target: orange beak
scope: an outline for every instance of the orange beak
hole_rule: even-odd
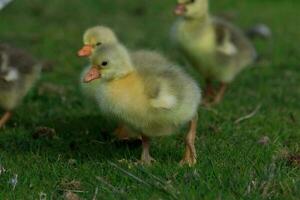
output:
[[[92,54],[93,46],[91,45],[84,45],[78,52],[78,56],[81,57],[86,57],[91,55]]]
[[[92,66],[92,67],[87,73],[84,78],[83,82],[86,83],[88,83],[96,79],[97,79],[101,78],[101,74],[97,66]]]
[[[183,15],[186,11],[186,7],[185,4],[178,4],[175,9],[174,12],[174,14],[179,16]]]

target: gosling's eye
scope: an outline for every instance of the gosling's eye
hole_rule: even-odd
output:
[[[95,46],[99,46],[103,43],[99,42],[95,44],[97,45]]]
[[[103,66],[107,66],[108,64],[108,62],[107,61],[103,61],[101,65]]]

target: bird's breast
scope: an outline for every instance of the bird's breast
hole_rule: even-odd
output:
[[[107,103],[111,104],[111,107],[114,108],[114,112],[122,113],[126,114],[133,113],[143,113],[145,112],[147,108],[148,100],[145,94],[144,90],[144,86],[143,82],[137,74],[130,74],[124,78],[112,81],[112,82],[107,85],[105,93],[105,96]]]

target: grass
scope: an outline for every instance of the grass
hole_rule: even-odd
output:
[[[71,190],[83,199],[126,199],[292,199],[300,199],[300,171],[299,166],[289,164],[286,160],[284,154],[300,154],[300,88],[299,59],[300,51],[298,47],[300,30],[298,20],[299,16],[300,2],[291,0],[281,1],[263,0],[241,1],[235,0],[211,1],[213,13],[234,12],[238,16],[234,22],[245,29],[258,22],[266,23],[274,31],[271,41],[255,41],[255,45],[265,61],[242,73],[230,88],[223,103],[212,111],[201,108],[197,142],[198,164],[193,168],[179,167],[177,163],[183,154],[183,144],[182,135],[154,140],[151,151],[157,161],[152,167],[144,167],[133,163],[140,157],[140,145],[117,143],[110,134],[117,124],[100,116],[98,108],[81,95],[78,85],[78,75],[87,61],[76,57],[76,51],[81,45],[81,35],[87,27],[97,24],[105,24],[113,28],[124,43],[131,49],[145,48],[158,50],[180,63],[185,63],[170,44],[168,33],[174,18],[172,11],[175,1],[95,0],[52,1],[32,0],[30,1],[15,1],[0,13],[0,35],[1,41],[12,43],[25,49],[43,60],[50,60],[53,64],[54,70],[44,73],[40,81],[16,111],[14,117],[0,133],[0,166],[6,172],[0,171],[0,199],[63,199],[64,190]],[[56,129],[56,136],[52,139],[43,138],[33,139],[32,134],[39,125]],[[238,124],[234,124],[235,120],[252,112],[258,105],[262,106],[255,116]],[[264,136],[268,136],[271,141],[266,145],[260,145],[257,141]],[[59,93],[56,89],[42,91],[46,84],[51,84],[61,88]],[[189,69],[195,77],[201,85],[200,75]],[[18,183],[13,188],[12,180]]]

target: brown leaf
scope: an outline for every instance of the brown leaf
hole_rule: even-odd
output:
[[[67,200],[80,200],[80,197],[76,194],[72,192],[68,191],[69,192],[65,192],[64,195],[64,199]]]
[[[289,156],[288,160],[291,165],[294,165],[300,167],[300,155],[292,155],[290,156]]]
[[[259,139],[258,144],[264,145],[268,145],[270,142],[270,138],[267,136],[263,136],[263,137]]]
[[[79,181],[74,180],[67,182],[69,181],[63,180],[60,185],[60,187],[64,190],[80,190],[81,188],[81,182]]]
[[[56,136],[56,132],[55,129],[47,127],[37,127],[35,130],[35,131],[32,135],[33,138],[36,139],[43,138],[52,139]]]

